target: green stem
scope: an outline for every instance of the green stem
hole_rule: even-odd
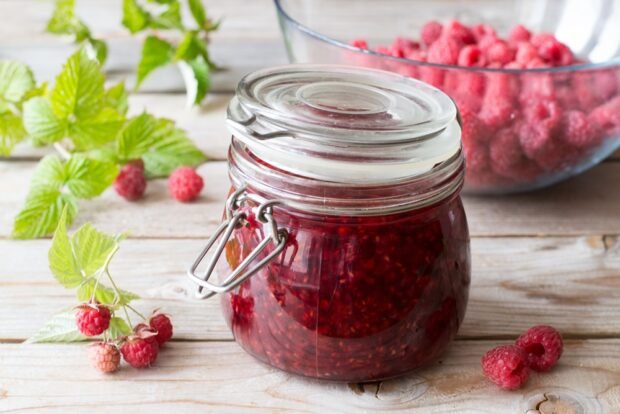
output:
[[[128,308],[140,317],[145,321],[146,321],[146,319],[143,314],[142,314],[130,305],[128,304],[125,306]]]

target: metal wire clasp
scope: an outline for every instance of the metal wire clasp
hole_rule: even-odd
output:
[[[250,195],[245,191],[246,187],[242,186],[227,199],[226,206],[226,219],[217,229],[188,271],[188,277],[199,286],[196,296],[202,299],[210,297],[217,293],[227,292],[232,290],[267,264],[284,250],[289,233],[284,229],[279,229],[272,214],[273,206],[283,202],[276,200],[265,201],[258,206],[256,212],[256,217],[259,222],[266,224],[268,234],[240,264],[224,280],[220,285],[212,284],[209,280],[224,249],[234,230],[241,225],[241,221],[247,218],[246,213],[239,210],[243,203],[250,199]],[[214,253],[207,262],[206,269],[203,274],[197,275],[196,270],[218,239],[221,239]],[[272,243],[275,247],[271,252],[248,270],[243,272],[258,255]]]

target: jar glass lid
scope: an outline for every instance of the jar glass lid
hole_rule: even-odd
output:
[[[422,82],[384,71],[337,65],[287,65],[251,73],[242,79],[228,110],[229,124],[234,134],[259,156],[276,166],[291,172],[330,181],[364,183],[388,181],[420,174],[451,158],[460,149],[460,128],[456,120],[457,109],[450,98],[439,90]]]

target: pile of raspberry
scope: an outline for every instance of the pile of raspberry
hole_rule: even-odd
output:
[[[463,139],[467,164],[467,186],[472,189],[488,190],[510,187],[524,187],[562,175],[579,164],[587,162],[606,139],[617,139],[620,134],[620,85],[618,73],[612,68],[570,71],[545,71],[545,69],[582,63],[569,48],[549,33],[534,34],[522,25],[515,26],[504,39],[491,26],[483,24],[468,26],[454,19],[444,24],[434,21],[426,23],[421,30],[419,41],[401,37],[396,38],[391,45],[375,47],[374,51],[391,56],[425,62],[452,66],[444,68],[380,59],[374,56],[356,54],[354,63],[396,72],[419,79],[443,90],[455,101],[460,111]],[[495,69],[540,69],[535,71],[462,70],[453,66]],[[369,49],[367,42],[359,39],[352,42],[353,46],[363,49]]]

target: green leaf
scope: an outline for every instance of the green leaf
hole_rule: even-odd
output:
[[[75,256],[72,245],[67,232],[67,210],[65,209],[62,214],[52,240],[52,245],[48,253],[49,266],[52,273],[60,284],[66,288],[74,288],[78,286],[82,283],[84,278]]]
[[[68,222],[72,222],[77,212],[77,207],[75,198],[69,194],[63,194],[60,190],[44,187],[39,187],[29,195],[22,210],[18,214],[15,219],[13,228],[12,237],[18,239],[24,239],[41,237],[46,236],[52,233],[56,227],[64,208],[67,207],[67,214]]]
[[[109,338],[113,341],[125,336],[129,335],[133,332],[131,328],[123,318],[116,317],[111,318],[108,330],[108,334]]]
[[[27,92],[29,90],[34,87],[35,83],[33,74],[29,67],[23,63],[11,61],[0,61],[0,100],[3,100],[15,103],[19,102]]]
[[[67,119],[72,115],[79,118],[88,118],[96,115],[101,109],[104,92],[104,77],[97,59],[89,58],[86,50],[80,49],[66,61],[61,72],[58,76],[50,98],[53,110],[59,119]]]
[[[164,119],[158,119],[157,137],[155,143],[142,157],[145,164],[145,170],[148,177],[163,177],[167,176],[175,169],[181,166],[196,166],[205,161],[205,156],[193,143],[186,135],[184,131],[175,127],[172,121]]]
[[[24,104],[23,111],[23,120],[24,126],[30,137],[32,138],[33,144],[38,146],[50,144],[58,141],[65,137],[66,133],[66,121],[57,118],[48,99],[41,97],[36,97],[29,100]]]
[[[192,30],[185,33],[183,38],[177,47],[175,54],[175,60],[192,60],[198,56],[207,54],[206,46],[205,46],[204,42],[199,39],[197,31]]]
[[[123,15],[122,24],[133,34],[142,30],[149,24],[150,16],[135,0],[123,0]]]
[[[89,151],[85,153],[88,157],[88,158],[96,160],[103,162],[117,164],[119,163],[118,156],[117,158],[115,147],[109,144]]]
[[[110,107],[114,109],[119,113],[125,115],[128,109],[128,95],[126,91],[124,82],[119,82],[119,83],[110,88],[105,92],[104,97],[104,105]]]
[[[73,32],[74,19],[75,17],[74,13],[75,1],[73,0],[56,0],[53,14],[46,27],[46,31],[57,34],[72,34]]]
[[[115,163],[104,162],[89,158],[75,153],[65,165],[65,173],[67,178],[66,185],[73,195],[82,199],[89,199],[98,196],[110,186],[111,186],[118,173],[118,168]]]
[[[77,150],[87,150],[98,147],[114,140],[125,122],[124,116],[118,113],[113,108],[105,107],[93,117],[79,118],[73,123],[69,124],[67,135],[73,142]]]
[[[31,181],[31,192],[40,187],[55,189],[60,190],[64,184],[66,179],[64,165],[58,156],[51,154],[44,157],[38,164],[33,174]]]
[[[75,319],[75,315],[76,311],[73,309],[57,314],[48,321],[44,327],[40,329],[37,333],[28,339],[25,343],[63,342],[74,342],[87,340],[88,339],[78,331]]]
[[[207,20],[206,12],[201,0],[188,0],[189,8],[193,17],[197,24],[200,28],[204,27]]]
[[[117,296],[114,290],[106,286],[100,282],[97,286],[97,291],[94,298],[100,303],[112,306],[113,305],[118,306],[116,307],[124,306],[135,300],[139,299],[139,296],[127,291],[121,290],[117,301]],[[77,292],[77,297],[78,301],[88,301],[92,296],[95,285],[95,280],[90,280],[81,286],[80,286]]]
[[[154,70],[159,67],[163,66],[172,62],[173,52],[173,46],[169,43],[156,37],[151,35],[146,38],[142,51],[142,56],[137,69],[137,77],[136,88],[138,88],[145,78]]]
[[[199,55],[192,60],[179,62],[179,66],[185,83],[188,102],[192,103],[195,105],[200,104],[206,95],[210,87],[210,69],[208,64],[203,57]]]
[[[42,82],[41,84],[29,90],[22,98],[22,102],[26,102],[30,99],[36,97],[42,97],[47,95],[49,91],[48,83],[46,82]]]
[[[156,132],[159,125],[158,121],[151,115],[144,113],[131,119],[119,135],[117,139],[117,152],[119,159],[123,162],[130,160],[139,158],[154,144],[157,137]]]
[[[152,18],[150,23],[150,27],[157,29],[176,29],[183,30],[184,28],[182,21],[181,13],[180,8],[180,4],[177,0],[169,2],[168,3],[166,10],[159,15]]]
[[[103,65],[107,59],[108,49],[107,45],[103,40],[92,38],[87,39],[87,45],[92,48],[97,59],[100,64]]]
[[[8,157],[11,153],[14,146],[25,138],[27,134],[24,128],[20,117],[10,112],[0,114],[0,157],[3,156]]]
[[[92,276],[99,272],[111,259],[112,255],[118,250],[118,244],[115,238],[96,229],[88,223],[81,226],[72,236],[71,241],[78,265],[82,271],[82,274],[88,277]]]

